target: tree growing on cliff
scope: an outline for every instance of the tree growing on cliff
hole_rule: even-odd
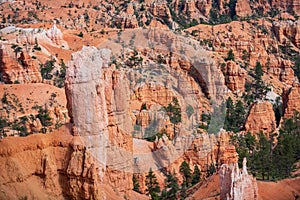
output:
[[[201,173],[198,166],[196,165],[195,164],[194,169],[192,177],[192,185],[194,185],[198,183],[199,181],[200,183],[201,177]]]
[[[16,60],[19,52],[20,53],[22,50],[23,49],[19,46],[15,44],[14,44],[10,47],[14,50],[15,56]]]
[[[176,177],[176,176],[175,172],[171,173],[168,173],[165,182],[165,187],[162,192],[161,199],[166,200],[175,200],[177,199],[176,195],[179,189],[178,180]]]
[[[192,177],[191,169],[190,168],[187,162],[185,161],[184,160],[180,166],[180,173],[182,174],[183,178],[183,180],[182,187],[187,188],[191,185]]]
[[[257,179],[270,180],[276,180],[285,178],[290,176],[293,169],[295,163],[300,157],[300,117],[299,113],[294,115],[291,119],[286,119],[283,124],[279,135],[277,144],[274,146],[273,136],[266,138],[265,134],[260,134],[257,139],[249,133],[245,135],[235,135],[231,137],[231,143],[235,146],[240,158],[246,157],[247,159],[248,168],[252,174],[256,176]],[[241,167],[242,159],[239,159],[239,166]]]
[[[145,184],[147,188],[146,190],[146,194],[151,195],[151,198],[154,200],[158,200],[159,198],[160,189],[159,185],[157,181],[157,179],[151,168],[150,169],[147,176],[146,177]]]
[[[228,4],[230,11],[230,15],[231,19],[237,18],[236,17],[236,9],[235,11],[237,0],[230,0],[229,2],[229,6]]]
[[[166,108],[164,105],[164,109],[168,116],[169,116],[170,120],[170,121],[174,126],[174,137],[176,137],[176,125],[181,122],[181,108],[179,104],[178,99],[175,97],[173,97],[173,99],[171,103],[170,102]]]
[[[229,61],[230,60],[234,61],[235,60],[235,56],[232,49],[230,49],[227,54],[227,58],[225,58],[225,61]]]
[[[135,48],[133,54],[130,58],[129,56],[129,59],[127,61],[127,65],[129,65],[131,67],[142,66],[143,58],[140,56],[139,55],[137,50]]]
[[[194,113],[194,110],[192,106],[190,105],[189,104],[186,108],[186,112],[189,119]]]
[[[6,119],[1,117],[0,115],[0,136],[2,137],[6,136],[4,129],[8,124]]]
[[[280,136],[278,138],[278,142],[273,154],[273,165],[274,172],[273,172],[275,177],[282,178],[289,177],[293,169],[294,163],[297,162],[300,158],[300,133],[299,135],[300,129],[300,114],[296,111],[294,115],[292,118],[288,119],[285,120],[282,127],[283,128],[280,132]]]
[[[299,81],[300,81],[300,57],[298,57],[300,56],[296,57],[295,63],[293,69],[295,74]]]
[[[264,76],[264,70],[263,72],[262,66],[260,62],[257,62],[256,65],[254,73],[254,77],[255,81],[254,86],[255,90],[254,93],[255,99],[264,99],[266,95],[269,90],[269,89],[264,83],[262,79],[263,74]]]
[[[256,81],[261,81],[262,79],[263,74],[264,74],[261,63],[257,61],[255,69],[255,73],[254,77]]]
[[[41,65],[41,74],[43,79],[51,80],[53,76],[52,73],[52,71],[54,68],[55,59],[51,59],[51,60],[46,61],[44,65]]]
[[[211,163],[208,169],[208,174],[207,175],[208,177],[212,175],[216,172],[216,168],[214,163]]]
[[[239,100],[235,105],[233,102],[231,98],[229,97],[226,102],[226,116],[224,124],[224,128],[229,131],[237,132],[243,127],[246,116],[246,114],[245,109],[243,103]]]
[[[51,126],[53,124],[52,122],[52,118],[51,118],[47,109],[44,109],[40,108],[36,117],[40,120],[41,124],[43,125],[42,132],[45,133],[47,132],[47,129],[45,127]]]
[[[137,178],[135,174],[134,173],[132,178],[133,184],[133,190],[139,193],[140,193],[140,186]]]

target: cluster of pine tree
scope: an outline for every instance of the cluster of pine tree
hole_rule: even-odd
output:
[[[240,131],[243,127],[246,116],[246,114],[245,109],[243,104],[240,100],[236,102],[236,104],[235,105],[230,97],[229,97],[226,102],[226,116],[224,124],[224,129],[228,130],[226,131],[231,131],[236,132]]]
[[[257,179],[268,180],[276,180],[285,178],[290,177],[296,163],[300,158],[300,114],[296,113],[294,117],[290,119],[285,120],[281,129],[280,134],[277,138],[278,141],[275,144],[274,139],[275,135],[271,135],[268,139],[264,134],[260,134],[258,138],[256,138],[249,133],[245,135],[236,135],[232,137],[232,143],[236,146],[237,152],[239,155],[239,162],[240,168],[242,165],[242,160],[245,156],[248,161],[248,168],[253,175],[257,177]]]
[[[146,190],[146,194],[151,196],[152,200],[169,200],[184,199],[186,196],[186,190],[193,186],[201,181],[201,172],[197,165],[194,166],[193,172],[186,161],[183,161],[180,167],[179,173],[182,175],[183,181],[179,186],[178,179],[174,170],[172,173],[168,172],[164,181],[164,187],[165,188],[161,189],[157,180],[156,176],[151,168],[146,177],[145,184],[147,188]],[[133,191],[140,192],[139,186],[138,179],[134,174],[133,177],[133,187],[134,185]]]

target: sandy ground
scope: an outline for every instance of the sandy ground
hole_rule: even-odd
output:
[[[1,85],[0,83],[0,98],[2,98],[4,94],[4,93],[13,94],[17,97],[19,101],[23,106],[25,110],[26,113],[26,111],[30,111],[32,110],[32,106],[37,105],[42,106],[49,102],[52,94],[56,95],[55,99],[65,110],[66,108],[66,97],[65,92],[63,88],[58,88],[54,86],[46,84],[40,83],[35,83],[33,84],[9,84]]]
[[[201,187],[190,197],[187,199],[192,200],[200,200],[204,199],[208,200],[212,199],[217,200],[221,198],[219,198],[220,190],[220,186],[219,179],[218,175],[214,174],[206,183],[202,184],[200,182]]]
[[[300,196],[300,177],[297,178],[291,179],[286,179],[276,182],[268,182],[258,181],[258,186],[259,200],[292,200],[296,199],[297,195],[299,200]]]

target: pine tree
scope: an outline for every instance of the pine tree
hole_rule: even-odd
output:
[[[278,142],[276,148],[274,152],[274,168],[276,169],[275,173],[277,177],[281,178],[285,178],[290,176],[294,162],[296,161],[293,146],[293,140],[294,140],[292,136],[286,133],[282,132],[279,138],[278,137]]]
[[[197,165],[196,166],[195,164],[193,173],[192,178],[192,185],[194,185],[198,183],[199,181],[200,183],[201,177],[201,173]]]
[[[209,167],[207,176],[209,176],[213,175],[216,171],[216,169],[214,163],[211,163]]]
[[[140,186],[137,178],[135,174],[133,174],[133,179],[132,177],[133,183],[133,190],[140,193]]]
[[[254,78],[255,78],[255,86],[254,84],[255,92],[255,98],[258,99],[263,99],[269,90],[269,89],[263,82],[262,77],[264,73],[262,67],[261,63],[259,62],[256,63]]]
[[[255,72],[255,78],[257,81],[261,81],[262,79],[262,77],[264,73],[262,69],[262,66],[260,62],[258,62],[256,63]]]
[[[175,172],[167,174],[167,177],[165,181],[165,187],[163,191],[162,192],[162,199],[169,200],[177,200],[176,195],[179,189],[178,180],[175,175]]]
[[[298,56],[296,56],[295,64],[293,68],[294,72],[300,82],[300,57]]]
[[[271,168],[270,157],[270,144],[264,134],[261,133],[259,139],[259,148],[258,152],[255,153],[254,164],[256,166],[256,170],[259,175],[261,176],[262,180],[264,180],[269,177],[270,172]]]
[[[243,127],[246,115],[246,114],[243,103],[239,100],[235,105],[230,97],[229,97],[226,102],[226,116],[224,124],[224,128],[229,131],[237,132]]]
[[[238,131],[243,127],[246,115],[245,109],[243,103],[239,100],[238,100],[235,106],[234,118],[235,123],[235,127],[236,131]]]
[[[179,104],[178,99],[175,97],[173,97],[173,99],[171,103],[169,103],[167,107],[164,107],[165,110],[170,119],[171,123],[173,123],[174,133],[174,137],[176,137],[176,125],[181,122],[182,118],[181,120],[181,108]]]
[[[279,126],[280,121],[283,114],[282,109],[282,105],[281,98],[279,97],[277,97],[275,103],[274,105],[273,103],[273,108],[275,115],[276,122],[276,126]]]
[[[175,97],[174,96],[171,104],[170,102],[166,108],[165,106],[165,109],[167,113],[170,118],[171,123],[176,124],[180,123],[181,121],[181,109],[179,105],[178,99]]]
[[[283,124],[283,130],[281,130],[280,135],[278,138],[278,142],[273,154],[273,169],[274,177],[280,178],[284,178],[289,177],[291,172],[293,169],[294,164],[300,157],[300,133],[299,135],[300,127],[300,116],[298,112],[295,112],[295,115],[290,119],[286,119]]]
[[[232,126],[233,122],[233,119],[232,118],[234,114],[234,107],[232,99],[229,97],[226,102],[226,116],[224,124],[224,128],[229,131],[231,131]]]
[[[146,177],[145,184],[147,188],[146,191],[148,195],[150,194],[152,198],[152,199],[156,200],[154,199],[159,199],[160,188],[158,183],[157,180],[157,179],[151,168],[150,169],[147,176]]]
[[[232,60],[233,62],[235,59],[235,57],[232,49],[231,48],[228,52],[227,57],[225,60],[226,61]]]
[[[185,161],[184,160],[180,166],[180,172],[183,176],[183,185],[186,189],[187,188],[189,187],[191,183],[191,179],[192,177],[191,170],[187,162]]]
[[[249,154],[253,151],[256,145],[256,138],[253,136],[252,136],[250,132],[247,132],[246,137],[245,135],[245,140],[246,146],[249,152]]]

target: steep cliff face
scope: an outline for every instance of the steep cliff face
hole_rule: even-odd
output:
[[[71,136],[71,125],[67,125],[49,134],[37,134],[26,137],[12,138],[6,138],[1,140],[0,155],[1,164],[0,169],[7,173],[1,173],[0,180],[0,186],[2,189],[0,199],[19,199],[23,198],[34,199],[75,199],[79,200],[84,199],[123,199],[119,196],[108,186],[103,184],[99,178],[100,170],[95,163],[94,158],[85,149],[79,136]]]
[[[118,192],[120,196],[127,195],[132,188],[132,140],[131,131],[132,123],[129,117],[129,91],[128,82],[124,73],[116,71],[108,67],[110,51],[105,49],[98,50],[96,47],[84,47],[81,51],[74,54],[72,60],[68,65],[66,83],[66,93],[68,101],[68,109],[71,121],[74,125],[74,133],[81,140],[84,147],[84,151],[75,150],[72,155],[72,159],[73,165],[76,169],[77,164],[87,162],[87,165],[91,167],[90,172],[85,175],[81,174],[80,181],[87,176],[93,176],[95,181],[89,182],[79,182],[87,189],[84,191],[80,190],[81,185],[75,185],[78,179],[77,175],[71,182],[75,184],[73,189],[78,196],[88,195],[89,188],[97,188],[100,183],[105,183],[114,188]],[[98,195],[98,191],[92,195]],[[83,158],[89,160],[81,160]],[[71,169],[72,175],[74,173]]]
[[[166,1],[155,1],[151,4],[150,9],[151,12],[155,17],[166,18],[170,20],[171,18],[171,14]]]
[[[290,88],[285,91],[284,90],[283,97],[283,104],[284,118],[290,118],[294,116],[295,112],[299,112],[300,110],[300,106],[299,102],[300,98],[300,88],[299,84],[294,84],[293,87]]]
[[[110,50],[99,50],[94,47],[84,47],[81,51],[73,54],[72,60],[68,64],[66,79],[66,91],[68,112],[72,123],[74,124],[74,134],[79,136],[88,152],[93,156],[96,161],[99,168],[99,178],[103,180],[106,164],[106,148],[108,136],[108,120],[104,89],[105,85],[101,77],[103,72],[103,68],[107,67],[108,60],[110,55]]]
[[[228,165],[226,164],[222,165],[220,171],[219,170],[220,186],[220,199],[229,200],[242,199],[257,200],[258,198],[258,192],[256,179],[252,177],[252,176],[248,174],[246,164],[246,158],[244,158],[243,164],[243,168],[244,169],[240,170],[237,163],[232,163]]]
[[[107,68],[102,77],[105,82],[105,96],[108,119],[108,129],[109,141],[107,145],[107,165],[106,170],[105,183],[115,189],[120,196],[129,195],[129,191],[133,188],[132,183],[132,174],[133,152],[133,147],[132,128],[133,130],[132,120],[130,116],[130,93],[129,86],[130,84],[124,72],[111,68]]]
[[[0,197],[0,199],[18,199],[26,197],[30,199],[38,198],[61,199],[69,196],[68,189],[68,184],[66,172],[70,155],[69,143],[71,142],[72,137],[68,130],[68,128],[64,126],[60,130],[47,135],[32,135],[25,138],[6,138],[1,140],[0,155],[1,162],[0,167],[3,172],[0,177],[0,183],[2,190]]]
[[[246,132],[250,132],[253,134],[257,134],[261,131],[266,134],[266,135],[268,139],[269,134],[275,131],[276,127],[275,115],[273,109],[272,104],[267,101],[263,101],[265,102],[260,102],[254,103],[250,109],[249,114],[246,120],[245,126],[245,130]]]
[[[97,160],[87,151],[85,146],[84,146],[80,136],[75,136],[72,141],[71,144],[72,151],[66,172],[68,179],[70,196],[74,199],[101,199],[105,195],[101,193],[102,188],[100,187],[100,183],[99,174],[104,172],[99,171],[102,170],[97,163]]]

